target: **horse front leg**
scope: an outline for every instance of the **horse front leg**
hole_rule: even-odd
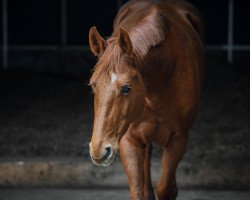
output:
[[[144,175],[145,179],[144,184],[144,194],[145,200],[155,200],[154,190],[153,189],[151,181],[150,163],[152,150],[152,144],[148,144],[145,151],[144,166]]]
[[[128,178],[131,195],[131,199],[134,200],[145,200],[144,193],[144,169],[145,149],[145,145],[143,144],[132,136],[126,134],[121,140],[120,143],[120,154],[122,161],[124,167]]]
[[[162,159],[162,175],[156,189],[157,196],[159,200],[175,200],[177,196],[178,192],[178,189],[176,185],[175,175],[176,169],[178,165],[186,150],[188,135],[189,134],[183,134],[181,135],[173,136],[166,147],[164,147]]]

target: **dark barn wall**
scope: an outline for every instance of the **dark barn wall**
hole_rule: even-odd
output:
[[[95,25],[101,31],[102,35],[106,37],[110,35],[112,31],[112,22],[115,16],[117,11],[117,7],[116,0],[105,1],[95,0],[87,2],[80,0],[70,1],[68,3],[68,39],[70,45],[88,45],[88,32],[91,27]]]
[[[8,0],[8,22],[9,44],[12,45],[60,45],[61,38],[60,29],[60,0],[52,0],[54,1],[46,0],[40,1],[24,0],[20,1],[16,0]]]
[[[249,24],[250,16],[249,10],[250,6],[250,2],[248,1],[236,1],[235,8],[235,25],[234,29],[235,37],[234,36],[235,42],[236,44],[249,45],[250,43],[250,36],[249,38],[250,32]]]
[[[15,45],[19,44],[28,45],[34,45],[38,44],[47,45],[60,45],[61,41],[61,0],[56,0],[52,1],[48,0],[39,1],[29,0],[8,0],[9,34],[9,44]],[[67,2],[67,37],[69,45],[88,45],[88,30],[95,24],[105,37],[111,35],[112,29],[112,23],[117,11],[117,7],[116,0],[112,0],[107,3],[106,1],[97,0],[89,1],[76,0]],[[216,4],[211,3],[211,1],[191,0],[189,1],[198,7],[201,12],[204,19],[206,30],[206,38],[207,44],[225,44],[227,41],[228,0],[212,1]],[[235,44],[250,44],[250,29],[248,28],[249,16],[248,9],[250,5],[250,1],[235,1],[235,25],[234,29],[235,35]],[[0,28],[0,35],[2,38],[2,25]],[[2,12],[0,19],[2,24]]]
[[[50,0],[37,1],[31,0],[8,0],[9,34],[9,43],[12,45],[22,44],[23,45],[61,45],[61,0],[50,1]],[[88,2],[80,0],[76,0],[72,1],[67,1],[67,35],[68,45],[80,45],[87,44],[88,40],[88,29],[95,24],[107,35],[112,31],[112,21],[116,12],[116,2],[115,0],[107,2],[98,0],[94,0]]]
[[[81,73],[86,69],[90,69],[93,63],[88,61],[95,61],[89,52],[83,49],[62,49],[62,26],[61,17],[62,13],[61,4],[62,0],[56,0],[52,1],[48,0],[39,1],[29,0],[7,0],[8,8],[8,36],[9,52],[8,59],[10,68],[27,68],[39,71],[50,71],[54,72],[61,71],[65,73],[74,71],[69,69],[75,67],[75,73]],[[106,1],[96,0],[91,1],[75,0],[73,1],[67,1],[66,12],[66,46],[88,46],[88,31],[93,25],[97,26],[103,36],[108,37],[112,31],[112,23],[117,11],[117,0]],[[214,1],[189,0],[199,8],[203,16],[206,30],[206,43],[209,45],[221,45],[227,43],[228,7],[228,0]],[[250,43],[250,30],[248,25],[249,17],[248,9],[250,5],[250,1],[235,1],[234,32],[234,43],[246,45]],[[2,3],[0,6],[0,38],[2,38]],[[36,50],[32,49],[26,47],[31,45],[37,46]],[[37,45],[45,47],[44,49],[40,49]],[[0,57],[2,65],[2,53]],[[0,40],[1,45],[3,40]],[[50,48],[51,46],[56,48]],[[22,49],[19,47],[25,47]]]
[[[10,44],[21,44],[34,45],[36,44],[51,45],[55,44],[60,45],[61,41],[61,0],[50,1],[50,0],[37,1],[31,0],[9,0],[9,15],[10,19],[9,24]],[[116,0],[112,0],[107,3],[106,1],[94,0],[91,1],[76,0],[72,1],[67,1],[67,35],[68,45],[82,45],[88,43],[88,31],[94,24],[107,36],[112,32],[112,21],[115,16],[117,7],[116,6]]]

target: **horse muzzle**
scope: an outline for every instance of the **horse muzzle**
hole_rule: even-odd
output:
[[[91,153],[91,146],[90,149],[90,155],[92,160],[94,164],[104,166],[108,166],[112,164],[115,160],[117,155],[117,151],[116,151],[110,146],[109,146],[105,148],[105,154],[100,158],[95,158]]]

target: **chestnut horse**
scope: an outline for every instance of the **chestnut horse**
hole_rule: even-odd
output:
[[[95,27],[90,28],[89,38],[91,51],[99,58],[94,70],[90,82],[94,95],[94,122],[93,133],[90,145],[90,154],[93,161],[96,165],[109,166],[114,160],[118,150],[129,181],[132,200],[144,200],[155,199],[151,183],[150,170],[150,160],[153,141],[163,148],[162,165],[162,175],[156,189],[156,193],[159,200],[174,200],[177,195],[175,176],[176,169],[186,149],[189,131],[194,122],[199,107],[201,87],[203,72],[202,68],[204,60],[203,29],[199,13],[194,6],[183,0],[168,0],[164,1],[144,0],[132,0],[125,4],[118,13],[114,22],[114,30],[110,38],[106,40],[102,38]]]

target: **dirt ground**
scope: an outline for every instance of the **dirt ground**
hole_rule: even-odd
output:
[[[93,97],[87,84],[90,72],[83,76],[78,76],[71,77],[48,74],[39,74],[29,71],[22,71],[6,70],[0,72],[0,157],[28,157],[69,156],[86,156],[88,151],[83,151],[84,147],[88,144],[91,135],[93,116]],[[221,61],[212,62],[210,61],[207,67],[207,73],[202,98],[202,102],[200,114],[191,132],[189,145],[187,153],[184,159],[191,160],[217,163],[226,160],[231,160],[236,163],[241,160],[249,161],[250,157],[250,102],[250,70],[245,70],[234,66],[230,66]],[[155,157],[160,155],[158,147],[154,152]]]

